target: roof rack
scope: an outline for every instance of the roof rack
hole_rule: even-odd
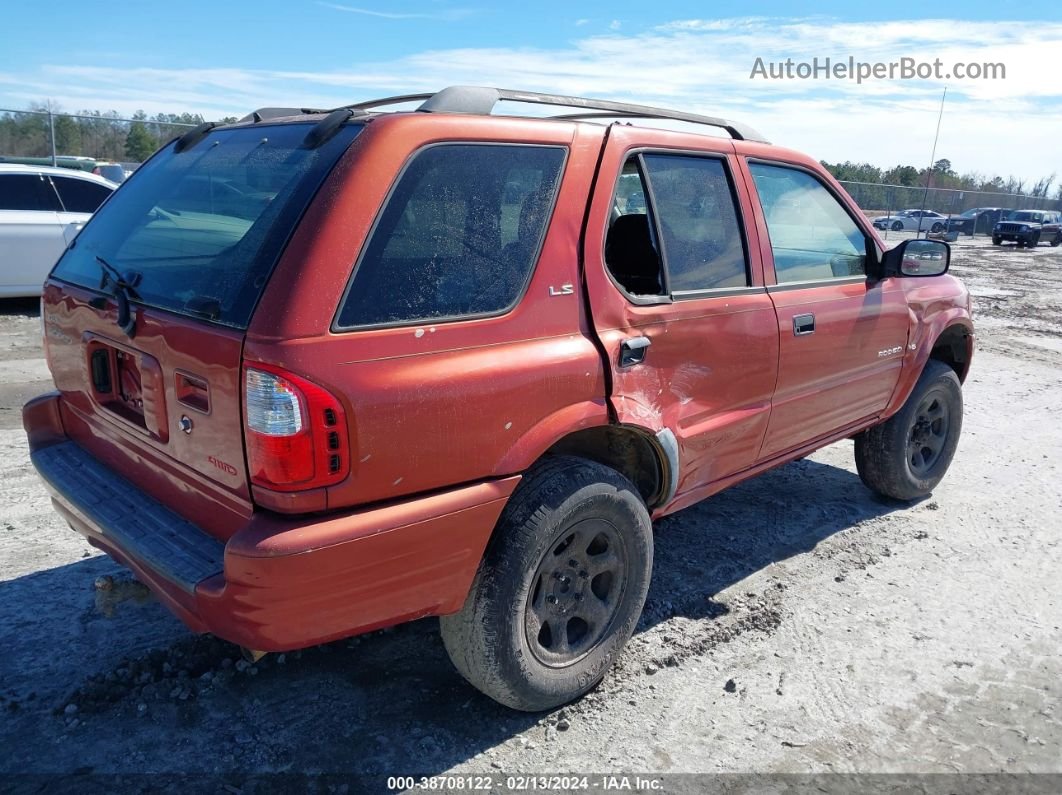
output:
[[[768,143],[767,139],[751,127],[731,120],[649,106],[570,96],[476,86],[451,86],[434,93],[400,95],[341,106],[348,109],[365,111],[390,105],[421,101],[418,112],[457,113],[480,115],[490,115],[498,101],[508,101],[586,109],[591,113],[565,114],[547,118],[567,119],[623,117],[665,119],[712,126],[726,130],[734,139]]]

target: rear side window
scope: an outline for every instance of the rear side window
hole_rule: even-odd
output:
[[[137,277],[135,302],[244,329],[278,259],[303,212],[323,180],[361,129],[361,125],[344,125],[330,139],[313,148],[305,144],[314,123],[264,124],[216,130],[179,154],[171,146],[148,161],[93,216],[55,267],[53,277],[92,289],[101,289],[101,259],[128,277]]]
[[[58,192],[64,208],[67,212],[94,213],[112,191],[111,189],[88,180],[64,177],[53,176],[52,180]]]
[[[55,211],[60,209],[57,197],[49,182],[38,174],[0,174],[0,210]]]
[[[447,144],[424,149],[411,160],[392,192],[363,251],[337,319],[337,328],[404,323],[500,313],[514,305],[524,288],[538,254],[555,199],[566,153],[563,147],[518,145]]]

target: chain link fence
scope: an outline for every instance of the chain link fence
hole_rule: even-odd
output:
[[[46,158],[54,164],[63,158],[86,157],[102,161],[139,163],[168,140],[203,121],[201,117],[184,114],[178,117],[163,115],[152,118],[126,118],[113,114],[83,114],[61,113],[44,110],[17,110],[0,108],[0,163],[5,159]]]
[[[1062,201],[1029,195],[939,188],[918,187],[845,181],[840,182],[867,216],[891,215],[903,210],[924,208],[945,215],[957,215],[974,208],[988,208],[1062,210]]]
[[[0,163],[5,159],[46,158],[54,164],[63,159],[77,156],[132,165],[145,159],[149,154],[175,136],[203,121],[201,116],[164,114],[151,118],[127,118],[112,114],[81,114],[61,113],[44,110],[17,110],[0,108]],[[957,215],[967,210],[980,207],[1062,210],[1062,200],[1018,194],[950,189],[895,185],[846,181],[840,182],[867,216],[890,215],[902,210],[922,207],[946,215]]]

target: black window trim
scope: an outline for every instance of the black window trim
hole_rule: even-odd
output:
[[[570,154],[570,144],[514,141],[496,141],[460,139],[448,139],[429,143],[414,150],[402,165],[392,182],[385,197],[378,207],[372,224],[361,246],[330,324],[330,333],[343,334],[377,329],[408,328],[419,326],[433,326],[471,320],[479,320],[500,317],[510,313],[522,304],[536,272],[549,229],[552,224],[557,202],[565,180],[566,170]],[[557,149],[563,152],[557,181],[542,230],[523,284],[511,303],[499,310],[465,314],[418,318],[367,324],[340,325],[339,319],[367,251],[394,193],[412,164],[422,153],[434,148],[454,145],[495,146]]]
[[[870,254],[873,247],[875,261],[879,263],[884,252],[878,248],[876,236],[870,234],[865,227],[850,210],[847,204],[829,184],[823,181],[820,174],[805,165],[767,158],[744,156],[747,165],[758,164],[789,169],[802,172],[813,178],[834,198],[845,213],[863,233],[866,247],[864,264],[865,272],[863,276],[843,276],[812,280],[803,280],[799,282],[777,282],[778,275],[775,267],[772,244],[772,254],[771,271],[776,281],[775,285],[767,285],[768,292],[782,291],[770,288],[804,289],[815,286],[829,285],[834,286],[843,284],[876,281],[870,273]],[[762,200],[755,182],[755,177],[749,167],[748,171],[755,194],[756,203],[762,213],[763,206]],[[768,235],[768,243],[770,243],[770,230],[764,215],[764,220]],[[789,285],[798,285],[790,288]]]
[[[604,252],[604,246],[611,223],[611,215],[607,218],[602,243],[601,257],[607,276],[629,303],[637,305],[665,305],[697,299],[730,297],[741,295],[764,293],[764,286],[748,284],[742,287],[722,287],[671,291],[670,286],[670,274],[667,262],[666,246],[655,207],[656,203],[654,190],[643,160],[644,155],[657,155],[721,160],[724,174],[727,179],[742,242],[747,281],[752,282],[750,251],[745,221],[736,190],[736,181],[727,156],[732,153],[680,148],[639,146],[625,151],[622,162],[624,166],[632,157],[636,158],[638,169],[646,194],[646,211],[650,219],[652,230],[659,248],[664,294],[649,296],[631,294],[616,280],[608,267]],[[611,195],[615,196],[615,186]]]

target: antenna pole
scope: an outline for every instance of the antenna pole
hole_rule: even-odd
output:
[[[916,233],[916,239],[921,234],[930,183],[935,165],[935,154],[938,142],[947,87],[945,86],[941,102],[931,156],[919,219],[918,229]]]

